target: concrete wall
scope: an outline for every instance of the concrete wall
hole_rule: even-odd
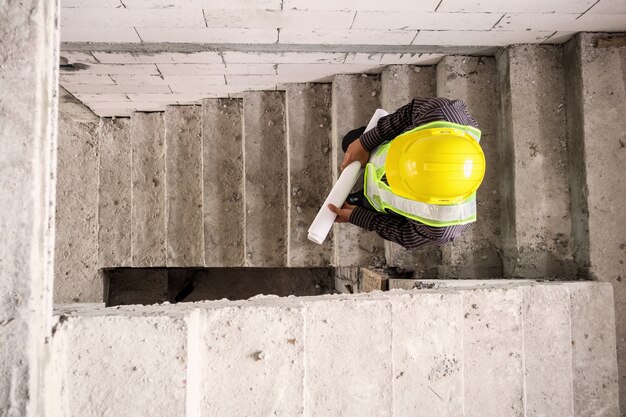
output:
[[[52,343],[54,361],[67,364],[58,375],[55,397],[66,416],[98,416],[105,408],[116,415],[260,416],[275,415],[304,416],[405,416],[409,415],[501,417],[505,415],[590,416],[602,409],[602,416],[619,416],[612,288],[606,283],[573,283],[521,285],[509,282],[501,285],[406,292],[373,293],[368,295],[289,298],[261,297],[246,301],[230,302],[223,301],[146,307],[128,306],[113,310],[83,311],[60,317]]]
[[[595,34],[581,34],[565,46],[565,50],[569,143],[571,164],[570,169],[572,232],[574,243],[574,257],[580,269],[580,275],[612,283],[615,291],[615,307],[617,322],[618,357],[620,372],[620,400],[622,407],[626,407],[626,324],[626,286],[623,281],[626,276],[626,246],[623,233],[626,216],[624,209],[626,189],[622,173],[625,165],[626,123],[624,117],[626,113],[626,47],[597,47]]]
[[[0,3],[0,121],[0,236],[0,358],[0,414],[9,417],[42,415],[44,352],[45,339],[50,336],[51,320],[53,273],[55,206],[57,94],[58,72],[58,2],[33,0],[19,1],[8,0]]]

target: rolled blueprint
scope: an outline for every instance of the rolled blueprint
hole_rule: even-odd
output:
[[[316,217],[308,230],[308,239],[318,244],[322,244],[326,238],[337,216],[328,207],[329,204],[341,208],[354,185],[358,179],[361,166],[360,161],[355,161],[345,168],[320,209]],[[387,112],[378,108],[368,123],[365,132],[375,127],[380,118],[387,115]]]

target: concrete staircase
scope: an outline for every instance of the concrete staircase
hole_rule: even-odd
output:
[[[83,153],[59,149],[59,177],[84,172],[81,179],[60,184],[59,195],[91,201],[97,208],[81,207],[87,227],[80,236],[86,252],[98,252],[98,263],[83,253],[78,259],[66,248],[78,240],[77,222],[64,221],[75,214],[60,201],[57,283],[75,280],[75,266],[80,263],[92,274],[102,267],[237,267],[344,267],[346,277],[354,275],[353,267],[390,265],[415,270],[418,278],[527,278],[588,276],[593,251],[603,252],[621,244],[605,245],[605,233],[612,228],[587,213],[597,179],[607,177],[584,159],[595,155],[595,131],[613,97],[608,89],[603,99],[589,98],[596,84],[623,85],[618,48],[595,48],[593,35],[582,34],[563,47],[543,45],[511,46],[494,57],[447,56],[434,67],[389,66],[379,75],[336,75],[330,84],[289,84],[281,91],[245,92],[241,98],[203,100],[202,106],[171,106],[163,113],[136,113],[129,119],[101,119],[97,137],[74,145],[86,148]],[[305,238],[306,230],[339,172],[341,138],[348,130],[365,124],[378,106],[393,111],[415,96],[434,96],[463,99],[483,132],[482,143],[487,159],[487,175],[478,193],[479,219],[461,238],[449,245],[410,252],[351,225],[336,225],[325,246],[314,245]],[[98,294],[99,280],[92,278],[94,288],[66,297],[66,301],[99,301],[90,294]],[[100,177],[98,201],[84,186],[93,175]],[[615,115],[613,136],[619,138],[623,120]],[[619,193],[619,180],[597,195]],[[604,58],[615,63],[599,68],[595,62]],[[617,167],[620,157],[602,153]],[[66,134],[81,137],[86,134],[75,129]],[[94,226],[99,239],[92,242]]]
[[[88,309],[60,312],[51,342],[49,377],[52,389],[47,407],[52,415],[75,416],[254,416],[469,416],[615,416],[619,414],[612,287],[608,284],[584,282],[568,283],[520,284],[511,281],[500,285],[370,294],[293,298],[262,297],[240,302],[211,302],[153,306],[128,306],[115,309]]]
[[[390,66],[379,75],[335,75],[332,84],[297,84],[285,86],[285,91],[245,92],[242,99],[205,99],[201,106],[171,106],[163,113],[136,113],[129,119],[103,119],[101,126],[100,185],[100,261],[102,267],[125,266],[141,267],[246,266],[266,267],[289,266],[381,266],[386,260],[390,265],[417,269],[422,278],[469,278],[575,276],[571,245],[565,98],[562,48],[554,46],[524,46],[507,49],[500,57],[447,56],[435,67]],[[478,195],[480,220],[453,245],[410,252],[349,224],[337,225],[328,243],[320,247],[306,240],[306,230],[338,173],[338,166],[344,155],[339,145],[345,132],[365,124],[379,106],[393,111],[417,95],[463,99],[481,127],[489,171]]]
[[[169,106],[165,113],[137,113],[129,119],[104,119],[100,121],[96,163],[89,152],[60,154],[59,178],[64,171],[99,175],[97,242],[85,242],[99,254],[98,266],[85,263],[87,268],[111,267],[278,266],[334,266],[340,275],[354,277],[356,267],[390,265],[416,269],[417,278],[588,278],[611,282],[607,283],[590,282],[534,284],[523,282],[363,295],[305,298],[258,298],[249,301],[89,310],[60,316],[52,341],[50,376],[60,390],[50,397],[51,406],[65,415],[178,415],[253,415],[362,416],[371,415],[560,416],[619,415],[615,342],[626,338],[624,247],[622,231],[626,218],[623,183],[625,114],[624,48],[596,48],[593,35],[581,34],[563,47],[542,45],[509,47],[494,57],[448,56],[432,67],[392,66],[379,75],[337,75],[331,84],[294,84],[282,91],[248,92],[240,98],[204,100],[201,106]],[[481,127],[489,171],[478,194],[479,220],[462,238],[444,247],[409,253],[351,225],[337,225],[325,246],[314,245],[304,238],[305,230],[338,173],[341,135],[365,123],[377,106],[393,110],[414,95],[434,95],[463,99]],[[64,286],[84,250],[58,257],[61,294],[81,300]],[[624,381],[626,358],[622,342],[617,349],[620,381]],[[72,235],[69,227],[60,222],[58,248]],[[84,141],[76,140],[77,148],[91,149]],[[88,134],[73,130],[79,139]],[[93,216],[84,224],[93,226]]]

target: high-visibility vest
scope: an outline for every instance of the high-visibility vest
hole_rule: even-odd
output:
[[[373,150],[365,169],[365,180],[364,189],[366,198],[375,209],[380,212],[392,211],[402,216],[430,226],[441,227],[471,223],[476,221],[476,192],[465,200],[457,204],[449,205],[440,205],[430,204],[405,198],[394,193],[389,186],[382,179],[386,172],[386,158],[391,142],[386,142]],[[462,130],[479,142],[481,134],[480,130],[472,127],[448,122],[436,121],[421,126],[404,133],[409,133],[432,128],[452,128]]]

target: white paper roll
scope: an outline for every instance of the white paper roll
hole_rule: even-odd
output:
[[[361,166],[360,162],[355,161],[345,168],[338,180],[332,189],[313,222],[308,230],[308,239],[318,244],[322,244],[326,238],[337,216],[328,207],[329,203],[340,208],[344,203],[351,190],[358,179]],[[365,132],[375,127],[379,119],[389,113],[384,110],[378,108],[368,123]]]

